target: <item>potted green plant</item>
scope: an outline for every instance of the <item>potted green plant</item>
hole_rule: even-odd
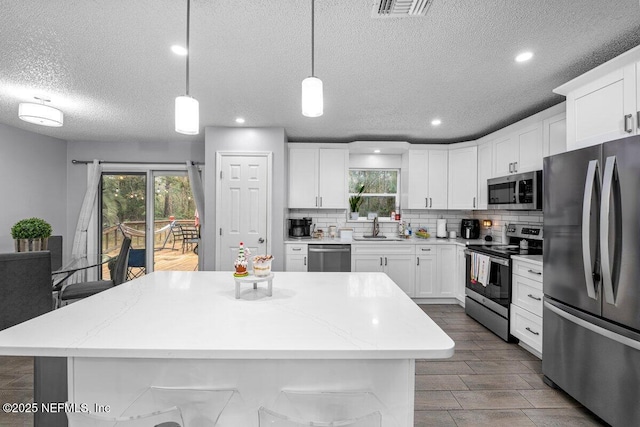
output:
[[[47,250],[48,238],[51,236],[52,228],[50,224],[42,219],[33,217],[33,218],[22,219],[12,226],[11,230],[11,234],[15,242],[15,252],[21,252],[36,251]]]
[[[361,185],[359,189],[357,194],[352,196],[349,198],[350,212],[350,220],[357,220],[359,216],[359,208],[362,202],[363,202],[363,198],[362,193],[364,192],[365,186]]]

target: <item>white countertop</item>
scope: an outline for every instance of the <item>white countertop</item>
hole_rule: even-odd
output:
[[[449,244],[453,244],[461,246],[484,244],[499,244],[501,243],[486,242],[482,239],[466,239],[458,238],[454,239],[429,237],[431,238],[426,239],[415,237],[399,240],[359,240],[343,241],[338,237],[332,239],[328,237],[321,239],[289,239],[284,241],[285,244],[363,244],[367,245],[374,244],[381,244],[385,245],[398,244],[403,245],[407,244],[416,245]]]
[[[101,293],[0,332],[0,355],[154,358],[243,359],[392,359],[447,358],[453,355],[454,342],[384,273],[312,273],[276,272],[273,281],[273,297],[266,297],[260,283],[255,291],[250,285],[243,289],[241,299],[235,299],[235,286],[232,272],[155,272]]]
[[[534,263],[540,265],[538,266],[543,266],[543,255],[512,255],[512,259],[516,260],[520,260]]]

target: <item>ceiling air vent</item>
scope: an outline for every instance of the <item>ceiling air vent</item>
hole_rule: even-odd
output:
[[[373,7],[372,17],[377,18],[392,18],[415,17],[421,17],[425,16],[434,0],[376,0]]]

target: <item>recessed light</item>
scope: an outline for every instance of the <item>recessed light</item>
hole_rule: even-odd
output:
[[[441,124],[442,123],[440,119],[435,119],[431,121],[431,125],[433,126],[437,126]]]
[[[188,52],[185,48],[179,45],[172,45],[171,48],[172,52],[178,55],[182,56],[186,56]]]
[[[533,53],[531,52],[524,52],[519,54],[515,57],[515,61],[518,62],[524,62],[529,60],[533,57]]]
[[[379,153],[382,151],[380,149],[376,149],[375,148],[374,153]]]
[[[235,122],[239,124],[241,124],[245,123],[245,119],[241,117],[239,117],[235,119]]]

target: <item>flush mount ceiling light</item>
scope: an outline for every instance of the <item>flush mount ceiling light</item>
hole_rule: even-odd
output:
[[[515,57],[515,61],[518,62],[525,62],[529,60],[533,57],[533,53],[528,51],[527,52],[523,52],[519,54]]]
[[[442,123],[440,119],[435,119],[431,121],[431,125],[434,126],[438,126]]]
[[[376,149],[372,152],[376,153],[376,154],[381,152],[381,150],[380,149]]]
[[[63,126],[63,112],[57,109],[44,104],[51,101],[48,99],[33,97],[41,102],[40,104],[34,103],[19,103],[19,112],[18,114],[20,119],[27,122],[39,125],[53,127],[59,127]]]
[[[307,117],[318,117],[323,115],[323,84],[321,80],[314,75],[314,29],[315,0],[311,0],[311,76],[306,78],[302,82],[302,114]]]
[[[172,52],[178,55],[182,56],[186,56],[188,52],[183,46],[177,45],[172,45],[171,48]]]
[[[239,124],[241,124],[245,123],[245,119],[241,117],[239,117],[235,119],[235,122]]]
[[[190,55],[189,44],[190,12],[190,0],[187,0],[187,15],[186,38],[186,50],[188,53],[186,56],[186,95],[176,97],[175,102],[175,131],[187,135],[195,135],[199,133],[199,104],[197,100],[189,95],[189,59]]]

